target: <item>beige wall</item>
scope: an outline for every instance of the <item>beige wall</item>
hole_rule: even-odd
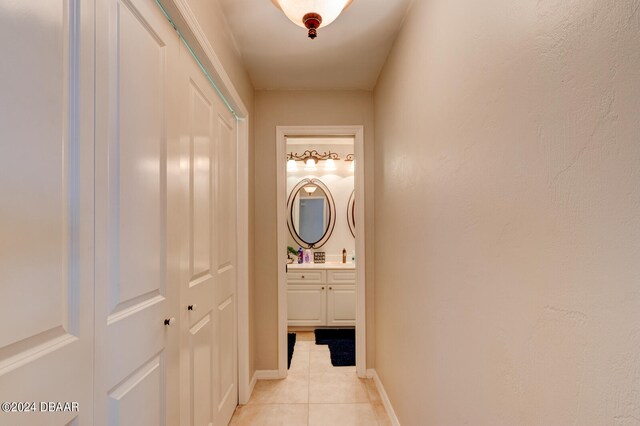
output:
[[[189,5],[228,75],[248,111],[249,117],[249,165],[253,164],[254,154],[255,126],[254,89],[251,81],[224,17],[219,0],[186,0]],[[255,370],[255,343],[254,312],[253,308],[254,300],[254,272],[253,263],[249,261],[249,301],[250,307],[249,311],[250,337],[250,378]],[[249,234],[251,239],[254,234],[253,202],[254,198],[252,185],[249,187]],[[249,183],[254,181],[254,168],[249,167]],[[254,243],[248,247],[250,260],[254,257],[253,253]]]
[[[402,425],[638,425],[640,417],[640,17],[637,0],[579,0],[459,2],[432,0],[416,1],[385,66],[374,95],[376,128],[375,234],[376,238],[376,366]]]
[[[255,181],[255,292],[256,368],[260,370],[274,370],[278,369],[277,354],[277,262],[276,159],[276,126],[315,125],[364,125],[365,141],[365,184],[371,191],[373,180],[373,113],[372,93],[368,91],[257,91],[255,96],[256,110]],[[367,221],[366,237],[367,281],[367,364],[370,368],[374,363],[374,337],[373,304],[374,300],[373,273],[373,193],[366,191],[365,198]]]

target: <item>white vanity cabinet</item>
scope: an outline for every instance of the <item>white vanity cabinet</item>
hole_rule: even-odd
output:
[[[344,266],[333,270],[329,264],[323,265],[315,264],[313,265],[290,265],[287,275],[288,321],[288,326],[355,326],[356,299],[355,280],[355,268]],[[303,266],[309,266],[305,270]]]

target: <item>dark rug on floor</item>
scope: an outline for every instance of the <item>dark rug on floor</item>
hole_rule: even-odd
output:
[[[294,333],[288,333],[288,369],[290,368],[291,364],[292,356],[294,351],[294,347],[296,342],[296,334]]]
[[[316,345],[327,344],[330,351],[331,361],[333,366],[355,366],[355,329],[315,329]]]

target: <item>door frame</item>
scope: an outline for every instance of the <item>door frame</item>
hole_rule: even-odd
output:
[[[356,162],[354,179],[355,199],[356,206],[360,206],[356,211],[356,251],[357,257],[356,268],[356,372],[359,377],[366,378],[366,293],[365,260],[365,182],[364,127],[359,124],[349,126],[276,126],[277,208],[278,297],[278,375],[281,379],[287,376],[287,359],[288,355],[287,340],[287,281],[286,276],[287,228],[286,224],[287,220],[286,201],[288,196],[286,186],[287,173],[286,168],[286,138],[290,136],[354,136],[354,147]]]
[[[236,290],[237,310],[238,404],[245,404],[249,401],[251,390],[250,363],[249,296],[249,188],[249,113],[240,96],[206,36],[195,15],[185,0],[155,0],[163,11],[193,55],[214,88],[235,116],[237,123],[237,229],[236,233],[237,247],[237,286]]]

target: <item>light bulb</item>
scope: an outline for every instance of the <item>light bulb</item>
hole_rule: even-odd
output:
[[[304,170],[309,171],[315,171],[317,170],[315,160],[312,158],[310,158],[306,160],[306,164]]]
[[[292,172],[294,172],[298,170],[297,164],[295,160],[293,159],[289,159],[287,162],[287,171]]]
[[[327,159],[325,163],[325,165],[324,169],[328,171],[332,171],[336,170],[336,165],[334,160],[332,159]]]
[[[310,195],[315,192],[315,191],[317,188],[317,186],[313,185],[308,185],[304,187],[304,190]]]

